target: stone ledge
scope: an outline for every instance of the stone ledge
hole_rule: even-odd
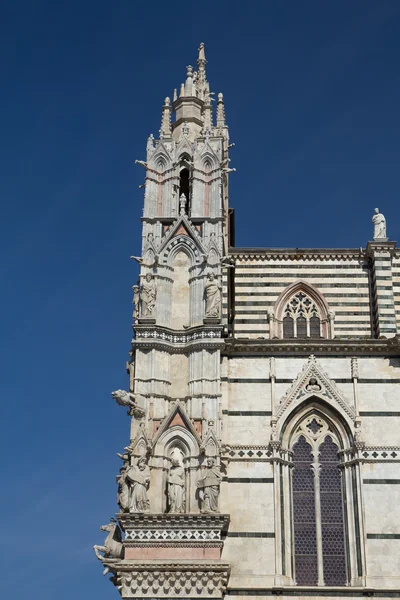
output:
[[[382,339],[368,339],[352,340],[340,339],[302,340],[290,339],[286,340],[278,339],[270,339],[230,338],[225,340],[225,348],[220,352],[224,355],[259,354],[274,356],[279,355],[292,356],[326,355],[372,356],[389,355],[400,356],[400,335],[394,337]]]
[[[215,530],[226,531],[229,525],[230,517],[228,514],[213,513],[209,514],[200,513],[196,514],[177,514],[159,513],[155,514],[129,513],[118,513],[117,517],[123,531],[130,530],[156,529],[175,530],[185,529],[194,530]]]
[[[148,560],[132,561],[127,560],[108,563],[104,560],[104,565],[108,567],[113,574],[111,580],[120,592],[123,598],[191,598],[195,597],[202,598],[222,598],[225,593],[230,573],[230,564],[217,561],[209,562],[180,559],[178,563],[172,560],[166,560],[161,562]]]

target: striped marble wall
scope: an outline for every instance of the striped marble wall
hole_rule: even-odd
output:
[[[368,264],[365,259],[364,254],[357,250],[338,251],[334,254],[330,252],[301,250],[296,255],[295,251],[275,251],[267,250],[255,253],[234,249],[230,252],[236,258],[234,301],[235,307],[234,332],[236,337],[254,339],[269,336],[268,310],[272,310],[278,297],[287,286],[301,279],[317,288],[335,314],[335,338],[362,338],[371,337],[373,328],[371,320],[369,280]],[[400,298],[400,260],[397,267],[398,293]],[[225,293],[225,305],[227,297]]]
[[[400,252],[395,252],[392,261],[392,270],[393,292],[395,306],[397,327],[397,331],[400,332]]]

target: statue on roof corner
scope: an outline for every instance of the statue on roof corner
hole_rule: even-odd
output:
[[[379,208],[375,208],[375,213],[373,217],[372,216],[372,220],[374,227],[374,233],[373,238],[374,240],[387,239],[386,226],[386,220],[383,214],[379,212]]]

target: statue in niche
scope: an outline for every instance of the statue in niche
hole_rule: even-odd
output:
[[[152,317],[155,309],[157,291],[155,282],[154,277],[151,273],[147,273],[143,282],[140,289],[141,311],[141,317]]]
[[[168,491],[169,513],[185,513],[185,472],[182,463],[182,454],[179,449],[174,449],[171,458],[171,464],[168,475]]]
[[[204,286],[205,306],[205,317],[209,317],[220,318],[221,290],[217,280],[213,272],[209,272],[207,276]]]
[[[387,239],[386,226],[386,220],[383,214],[380,213],[378,208],[375,208],[375,213],[373,217],[372,216],[372,220],[374,227],[374,234],[373,236],[374,240],[381,239]]]
[[[311,392],[319,392],[321,391],[321,387],[318,383],[317,379],[315,377],[311,377],[307,386],[306,387],[306,391]]]
[[[149,501],[147,495],[147,491],[150,481],[150,471],[147,465],[144,457],[140,457],[137,461],[137,465],[132,466],[128,468],[126,475],[127,480],[130,482],[131,492],[130,491],[129,512],[132,513],[144,513],[149,512]]]
[[[133,297],[132,304],[134,305],[133,312],[132,316],[135,321],[139,318],[139,307],[140,293],[140,289],[138,285],[134,285],[133,287],[132,285]]]
[[[130,493],[129,484],[127,480],[127,472],[128,466],[126,463],[120,470],[120,474],[118,478],[118,482],[117,503],[119,505],[121,512],[129,512],[129,507]]]
[[[220,485],[222,478],[221,470],[215,465],[215,459],[210,456],[207,460],[207,466],[203,472],[203,476],[198,480],[197,485],[199,489],[201,504],[201,513],[214,513],[218,512],[218,502],[220,490]]]
[[[179,200],[180,211],[180,215],[182,216],[186,214],[186,205],[187,201],[186,197],[184,193],[182,193]]]

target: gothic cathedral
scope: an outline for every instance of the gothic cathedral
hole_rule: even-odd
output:
[[[343,249],[237,248],[234,239],[234,211],[229,207],[230,145],[223,95],[219,93],[213,110],[204,46],[200,46],[196,71],[187,66],[186,80],[172,98],[165,98],[159,139],[149,136],[145,161],[136,161],[146,170],[141,255],[133,258],[140,264],[139,282],[133,288],[133,337],[128,365],[129,391],[117,390],[111,395],[130,417],[130,440],[123,452],[117,481],[119,512],[102,528],[106,536],[103,546],[95,546],[95,553],[123,598],[225,598],[243,600],[247,597],[318,598],[400,597],[400,252],[387,237],[385,217],[375,208],[372,239],[365,248]]]

